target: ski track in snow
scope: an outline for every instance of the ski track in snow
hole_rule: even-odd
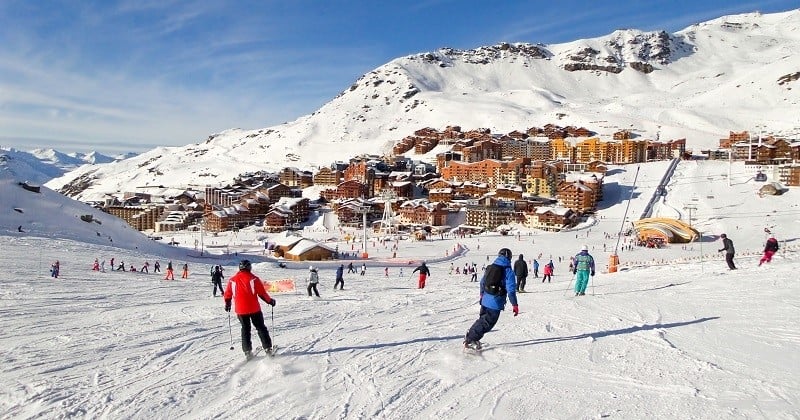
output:
[[[736,235],[739,271],[728,271],[719,257],[657,265],[633,264],[614,274],[597,273],[583,297],[575,297],[565,263],[558,263],[552,284],[528,277],[528,293],[519,294],[520,316],[504,311],[496,327],[483,339],[489,346],[479,355],[465,355],[461,348],[464,333],[478,316],[478,284],[461,275],[446,275],[451,261],[430,263],[433,272],[425,289],[416,289],[416,276],[386,278],[375,262],[365,276],[345,274],[346,290],[332,291],[333,269],[322,269],[319,299],[305,296],[304,270],[283,270],[259,264],[255,273],[264,279],[293,277],[299,279],[297,293],[275,294],[277,307],[264,306],[265,321],[280,351],[274,358],[263,356],[245,363],[241,350],[238,319],[232,315],[230,333],[221,298],[212,298],[206,268],[197,268],[189,280],[163,281],[163,274],[88,271],[95,257],[109,254],[109,248],[61,240],[0,236],[0,266],[4,267],[0,299],[0,411],[4,418],[165,418],[218,419],[262,417],[287,419],[684,418],[730,418],[787,419],[800,417],[800,330],[797,323],[800,285],[795,279],[800,262],[797,252],[783,252],[770,264],[756,269],[756,257],[743,254],[749,248],[760,248],[763,221],[755,203],[743,211],[749,220]],[[509,244],[516,253],[571,256],[585,238],[573,238],[572,233],[535,235],[536,244],[498,235],[462,240],[469,251],[453,263],[484,262],[485,255]],[[706,232],[735,231],[722,216],[728,200],[717,190],[718,202],[699,207],[696,217],[712,211],[720,213],[697,220]],[[622,218],[614,207],[592,226],[591,246],[615,243],[596,239],[604,232],[616,230]],[[453,240],[410,243],[411,254],[434,256],[453,248]],[[648,261],[664,255],[681,256],[680,244],[667,250],[621,252],[622,261]],[[702,165],[687,161],[677,168],[682,178],[707,180]],[[154,259],[131,251],[113,250],[118,262]],[[62,276],[57,281],[47,276],[47,267],[54,258],[62,261]],[[704,194],[705,182],[691,183],[680,195]],[[793,224],[785,226],[784,239],[800,237]],[[640,211],[647,192],[632,201],[632,212]],[[676,192],[667,195],[669,209],[681,209],[681,202],[670,202]],[[706,253],[715,253],[718,243],[704,243]],[[601,266],[608,254],[592,251]],[[617,176],[631,180],[634,172],[629,169]]]

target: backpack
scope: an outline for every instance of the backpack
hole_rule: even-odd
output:
[[[490,264],[486,269],[483,284],[483,292],[492,295],[497,295],[501,296],[507,293],[505,280],[506,276],[504,267],[494,264]]]
[[[588,255],[578,255],[575,259],[575,270],[587,271],[590,269],[590,265],[591,257]]]

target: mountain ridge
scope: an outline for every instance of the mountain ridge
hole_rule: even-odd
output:
[[[465,51],[447,48],[397,58],[367,73],[313,113],[280,125],[256,130],[229,129],[209,136],[205,141],[181,147],[157,148],[122,162],[85,167],[50,182],[49,187],[59,190],[77,182],[82,188],[68,188],[72,197],[87,200],[99,195],[123,192],[126,179],[137,179],[140,185],[167,184],[177,177],[192,176],[199,184],[224,185],[240,173],[293,166],[310,169],[365,153],[387,153],[393,144],[421,128],[457,125],[467,129],[486,128],[503,133],[551,123],[584,126],[604,138],[623,128],[639,133],[643,138],[686,138],[688,149],[717,148],[717,140],[732,131],[752,130],[759,125],[776,134],[790,135],[800,130],[792,116],[800,113],[800,96],[791,76],[800,70],[800,42],[800,10],[774,14],[755,13],[727,16],[697,24],[672,34],[663,31],[617,30],[605,36],[559,44],[501,43]],[[210,159],[228,161],[231,171],[208,170]]]

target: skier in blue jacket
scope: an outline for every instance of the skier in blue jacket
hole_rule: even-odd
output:
[[[476,350],[481,350],[481,338],[493,328],[499,319],[500,313],[504,309],[507,299],[511,302],[514,316],[518,315],[519,311],[516,293],[516,277],[511,265],[512,252],[507,248],[502,248],[493,264],[487,267],[480,282],[481,293],[479,318],[475,321],[466,334],[464,341],[465,348]],[[494,275],[502,276],[500,287],[491,287],[494,283],[491,278]]]

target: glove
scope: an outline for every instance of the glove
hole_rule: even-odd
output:
[[[225,303],[225,310],[226,312],[230,312],[231,310],[231,300],[226,300]]]
[[[718,252],[720,252],[724,251],[724,249],[719,249]]]
[[[273,297],[269,302],[267,302],[270,306],[274,307],[276,305],[276,301]]]
[[[593,270],[591,273],[591,276],[595,276],[595,272]]]
[[[512,307],[514,315],[515,316],[517,316],[519,314],[519,310],[518,305],[513,305]]]

